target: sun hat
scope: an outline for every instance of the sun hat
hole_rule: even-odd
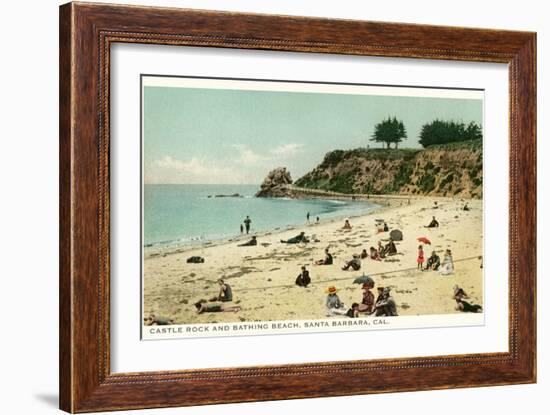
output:
[[[331,286],[327,288],[326,291],[329,294],[333,294],[337,292],[339,290],[336,287],[332,286]]]

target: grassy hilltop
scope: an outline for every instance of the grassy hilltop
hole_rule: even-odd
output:
[[[482,139],[429,146],[424,149],[371,149],[361,148],[350,150],[335,150],[326,154],[321,164],[297,180],[294,185],[300,187],[347,193],[436,195],[441,196],[454,196],[470,198],[482,198]]]

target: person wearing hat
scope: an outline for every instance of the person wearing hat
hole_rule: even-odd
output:
[[[301,272],[298,276],[295,281],[295,284],[300,287],[306,287],[311,283],[311,279],[309,275],[309,272],[304,265],[301,268]]]
[[[390,293],[392,288],[385,287],[382,292],[382,298],[376,303],[374,307],[376,316],[398,316],[396,308],[396,304],[393,298]]]
[[[338,289],[333,286],[329,286],[326,291],[327,295],[325,306],[326,304],[326,315],[329,317],[335,315],[345,315],[346,311],[344,308],[344,304],[339,298],[337,294]]]
[[[355,254],[353,254],[353,256],[351,260],[345,263],[345,264],[342,268],[342,270],[347,270],[351,267],[354,271],[358,271],[361,267],[361,261],[359,255]]]
[[[375,284],[366,282],[362,286],[363,292],[363,296],[362,301],[357,310],[361,312],[372,313],[375,302],[374,295],[371,291]]]

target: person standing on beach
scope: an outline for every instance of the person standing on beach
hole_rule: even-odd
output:
[[[423,270],[424,254],[422,245],[419,245],[418,248],[417,267],[418,269],[422,271]]]
[[[242,223],[240,225],[240,230],[241,236],[244,232],[244,227]]]
[[[249,234],[251,222],[252,222],[248,215],[247,215],[244,221],[245,226],[246,230],[246,234]]]
[[[308,210],[306,217],[308,224],[310,221],[310,213]]]

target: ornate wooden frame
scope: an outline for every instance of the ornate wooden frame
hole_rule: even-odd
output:
[[[70,3],[60,7],[60,408],[69,412],[80,412],[220,403],[495,385],[536,382],[536,33],[449,27],[279,16],[98,4]],[[109,301],[109,77],[110,45],[115,42],[294,51],[324,53],[508,63],[509,67],[510,103],[510,235],[509,306],[509,352],[415,358],[299,364],[276,366],[135,373],[110,373]]]

